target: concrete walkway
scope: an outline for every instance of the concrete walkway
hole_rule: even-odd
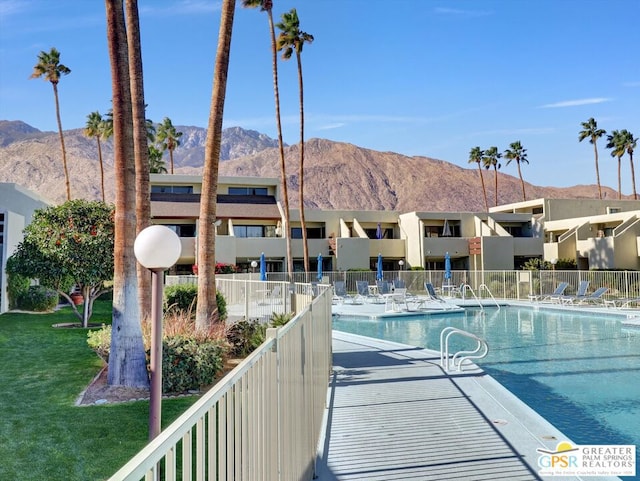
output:
[[[394,343],[333,331],[333,357],[334,369],[329,391],[326,421],[326,435],[320,446],[316,470],[319,481],[354,480],[382,481],[401,480],[539,480],[536,448],[554,450],[558,442],[568,440],[561,433],[521,402],[494,380],[477,368],[452,375],[446,375],[439,365],[439,353]],[[552,477],[554,481],[578,478]]]

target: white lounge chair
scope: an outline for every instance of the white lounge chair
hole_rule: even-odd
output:
[[[581,305],[586,304],[600,305],[604,306],[603,295],[608,291],[608,287],[601,287],[589,295],[585,296],[579,300],[577,304]]]
[[[542,295],[530,295],[529,299],[533,301],[546,302],[558,302],[560,298],[564,295],[565,290],[568,288],[569,284],[568,282],[560,282],[557,286],[555,290],[550,294]]]
[[[559,302],[563,304],[572,304],[579,301],[585,297],[589,286],[589,281],[584,280],[579,283],[578,289],[575,295],[563,295],[558,298]]]

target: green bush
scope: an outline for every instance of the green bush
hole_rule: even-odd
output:
[[[163,340],[162,372],[163,392],[168,393],[179,393],[191,390],[197,390],[206,385],[212,384],[217,374],[222,371],[224,363],[223,359],[225,348],[220,342],[212,341],[198,343],[194,339],[185,337],[174,337]]]
[[[198,289],[196,284],[180,284],[166,287],[164,291],[164,308],[165,312],[176,311],[191,311],[194,316]],[[216,290],[216,299],[220,321],[226,320],[227,316],[227,311],[226,300],[220,292]]]
[[[256,319],[252,320],[247,320],[243,319],[234,323],[227,331],[227,340],[231,346],[230,355],[234,357],[244,357],[248,355],[265,341],[266,337],[266,330],[267,326]]]
[[[89,331],[87,335],[87,342],[90,348],[106,363],[108,362],[111,338],[111,325],[103,325],[101,329]]]
[[[32,281],[27,277],[22,275],[16,271],[17,265],[16,261],[13,257],[9,257],[6,264],[7,280],[7,292],[9,300],[9,308],[12,309],[17,308],[19,299],[24,295],[26,295]]]
[[[59,297],[57,292],[51,289],[40,286],[30,286],[27,291],[22,293],[17,300],[17,307],[22,310],[38,312],[45,312],[52,311],[58,303]]]
[[[273,327],[280,327],[286,325],[293,317],[293,313],[278,313],[274,312],[271,317],[270,324]]]

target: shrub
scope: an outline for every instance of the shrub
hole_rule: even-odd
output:
[[[162,353],[162,370],[163,392],[170,393],[178,393],[190,390],[196,390],[205,385],[213,383],[216,375],[223,370],[225,346],[218,341],[198,342],[192,338],[179,336],[164,339]]]
[[[197,285],[193,284],[181,284],[177,285],[167,286],[164,291],[164,309],[166,313],[181,311],[188,312],[193,315],[197,298]],[[220,291],[216,291],[216,298],[220,322],[226,320],[227,314],[226,300]]]
[[[9,300],[9,309],[17,308],[20,297],[27,294],[31,281],[28,277],[24,276],[16,271],[17,263],[13,257],[9,257],[6,264],[7,280],[7,292]]]
[[[52,311],[58,303],[59,296],[57,292],[51,289],[41,286],[30,286],[27,291],[22,293],[17,300],[17,308],[29,311],[41,312]]]
[[[259,321],[258,319],[250,320],[243,319],[234,323],[227,331],[227,340],[231,346],[230,355],[234,357],[245,357],[263,343],[266,338],[266,330],[267,326]]]
[[[108,362],[111,338],[111,325],[103,325],[102,328],[97,330],[92,330],[87,333],[87,342],[90,348],[106,363]]]
[[[271,317],[270,324],[273,327],[280,327],[286,325],[293,317],[293,313],[278,313],[274,312]]]

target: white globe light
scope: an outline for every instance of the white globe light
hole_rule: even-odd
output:
[[[142,230],[135,239],[134,246],[134,252],[137,259],[140,264],[149,269],[167,269],[175,264],[180,257],[182,248],[180,239],[176,233],[168,227],[160,225],[152,225]]]

